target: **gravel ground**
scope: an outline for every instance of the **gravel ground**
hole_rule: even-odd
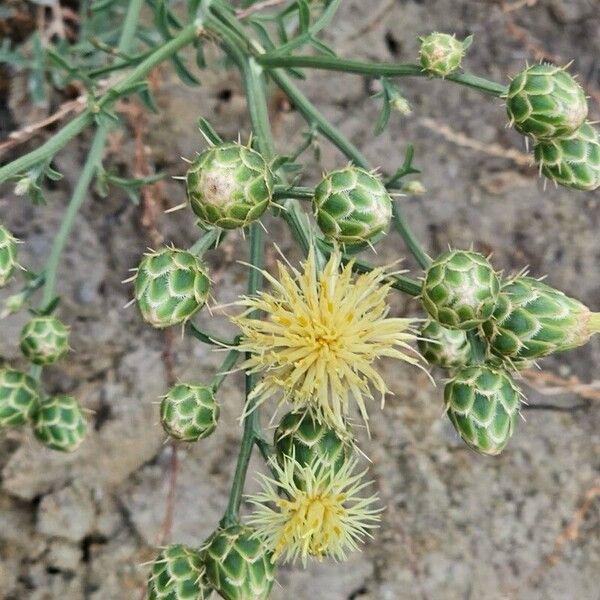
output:
[[[441,386],[434,387],[416,369],[383,363],[391,391],[384,413],[372,410],[372,438],[362,440],[385,511],[382,526],[362,552],[341,565],[325,562],[307,569],[281,568],[272,598],[347,600],[432,600],[521,598],[531,600],[600,600],[600,500],[592,495],[574,534],[552,555],[562,532],[600,477],[600,406],[559,388],[550,397],[526,386],[530,406],[505,454],[495,459],[476,456],[459,441],[442,413]],[[0,598],[7,600],[137,600],[147,567],[161,534],[169,490],[170,452],[158,423],[156,399],[166,390],[162,335],[143,325],[135,309],[123,309],[132,291],[120,283],[150,243],[138,209],[117,192],[104,198],[91,194],[77,221],[60,273],[61,317],[73,327],[72,356],[46,371],[47,389],[76,395],[94,413],[90,437],[77,453],[65,457],[39,447],[26,432],[9,433],[0,437]],[[533,170],[522,163],[522,138],[507,128],[502,103],[450,83],[407,80],[400,83],[415,109],[410,118],[393,115],[389,129],[377,139],[371,134],[378,108],[370,97],[377,83],[357,76],[312,72],[299,86],[383,171],[390,172],[401,163],[406,145],[412,141],[427,194],[403,200],[406,215],[432,255],[451,245],[493,252],[496,266],[509,272],[528,265],[534,275],[548,274],[548,281],[599,310],[597,195],[543,187]],[[464,64],[469,70],[501,82],[534,58],[532,49],[508,34],[501,8],[492,1],[442,0],[346,0],[325,39],[342,54],[370,60],[413,61],[417,51],[416,36],[437,29],[476,37]],[[176,176],[185,168],[180,159],[205,146],[194,125],[199,116],[207,116],[224,138],[247,137],[249,130],[239,79],[234,72],[205,71],[202,88],[185,88],[164,69],[158,95],[162,113],[150,119],[147,129],[148,162]],[[237,421],[242,401],[242,379],[234,374],[219,391],[223,421],[214,435],[198,444],[179,447],[180,464],[170,540],[195,545],[211,532],[223,511],[241,432]],[[600,20],[596,0],[534,0],[510,15],[527,32],[527,40],[574,66],[591,88],[598,83]],[[86,153],[88,139],[80,138],[59,155],[56,166],[67,176],[49,194],[49,205],[37,209],[7,193],[0,198],[0,217],[22,241],[22,263],[41,267]],[[245,289],[245,274],[236,261],[246,257],[240,238],[232,234],[221,251],[209,253],[216,302],[229,302]],[[180,380],[208,381],[223,356],[178,335],[174,343],[175,374]],[[584,348],[543,363],[544,372],[593,382],[600,359],[600,344],[597,339]],[[303,131],[303,120],[276,94],[271,103],[278,148],[284,152]],[[198,235],[185,210],[158,218],[165,239],[185,248]],[[16,341],[26,315],[18,315],[0,322],[0,360],[22,365]],[[310,185],[322,170],[346,163],[324,140],[320,165],[310,161],[305,180]],[[269,235],[293,261],[298,256],[280,222],[265,220]],[[126,164],[134,153],[133,141],[128,134],[113,142],[112,164]],[[377,260],[387,261],[407,255],[400,238],[392,234],[382,245]],[[183,201],[183,187],[173,180],[163,189],[169,206]],[[222,318],[204,313],[197,320],[212,330],[233,331]],[[419,314],[416,302],[395,295],[394,313]],[[13,117],[18,123],[28,117],[12,98]],[[418,268],[409,258],[404,263],[418,276]]]

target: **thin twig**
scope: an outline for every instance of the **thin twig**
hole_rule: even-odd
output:
[[[241,20],[246,18],[266,8],[271,8],[283,4],[288,0],[264,0],[254,4],[246,9],[240,9],[236,11],[236,17]]]

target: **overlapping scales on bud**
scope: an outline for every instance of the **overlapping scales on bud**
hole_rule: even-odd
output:
[[[324,465],[331,468],[335,471],[339,470],[346,460],[350,457],[351,451],[348,441],[341,438],[336,431],[313,416],[309,410],[289,412],[283,417],[274,434],[274,438],[277,460],[282,468],[287,457],[293,457],[301,467],[308,466],[318,460]],[[302,487],[305,483],[302,478],[302,470],[298,470],[295,474],[297,486]]]
[[[46,316],[35,316],[25,325],[21,332],[20,339],[20,347],[22,352],[33,364],[44,365],[53,363],[60,359],[69,349],[69,328],[63,324],[60,320],[55,317],[48,315]]]
[[[212,389],[204,386],[179,383],[171,387],[166,395],[162,400],[160,410],[162,424],[165,431],[172,437],[178,440],[192,442],[209,436],[216,428],[220,413],[220,406],[216,403]]]
[[[439,255],[426,271],[421,298],[424,307],[431,317],[447,328],[468,330],[476,327],[491,317],[496,303],[500,285],[498,278],[490,262],[481,254],[471,251],[452,250]]]
[[[435,32],[425,37],[419,38],[421,44],[419,54],[420,63],[424,70],[433,75],[444,77],[451,74],[460,68],[462,60],[466,51],[472,42],[472,35],[462,41],[458,40],[454,35],[443,33]]]
[[[17,264],[16,260],[17,254],[17,240],[4,226],[0,225],[0,287],[5,285],[10,279],[14,271]]]
[[[510,280],[502,286],[492,320],[484,324],[483,328],[492,350],[495,354],[515,360],[534,360],[548,355],[554,352],[568,350],[587,343],[591,336],[600,330],[600,315],[592,312],[580,302],[534,278],[522,276]]]
[[[447,384],[444,391],[444,397],[447,414],[455,429],[468,446],[479,453],[489,455],[497,455],[504,449],[513,434],[518,416],[520,401],[520,392],[510,377],[505,371],[484,365],[474,365],[459,370]]]
[[[536,144],[534,148],[535,159],[541,171],[546,177],[560,185],[570,188],[583,191],[592,191],[600,187],[600,137],[597,130],[590,123],[584,123],[580,128],[570,135],[564,138],[542,141]]]
[[[550,140],[571,135],[585,122],[588,112],[587,100],[583,89],[565,69],[549,64],[538,64],[527,67],[511,81],[506,99],[507,112],[511,123],[519,132],[538,140]]]
[[[205,569],[200,552],[182,544],[174,544],[162,550],[153,564],[148,580],[148,600],[207,600],[213,591],[204,579]]]
[[[237,524],[217,530],[207,541],[203,551],[203,557],[206,568],[206,580],[221,596],[225,600],[265,600],[269,597],[274,580],[274,567],[271,553],[257,536],[254,529],[245,525]]]
[[[420,335],[418,342],[419,349],[424,359],[430,364],[447,369],[453,369],[467,365],[471,357],[471,346],[464,331],[447,329],[435,321],[429,320],[422,329]]]
[[[139,265],[134,280],[134,295],[141,313],[145,321],[157,328],[163,328],[186,322],[203,306],[207,298],[210,284],[206,270],[200,260],[190,252],[170,247],[166,247],[146,255]]]
[[[17,370],[8,368],[0,370],[0,428],[14,427],[28,423],[32,418],[37,408],[39,398],[39,394],[37,382],[27,374]]]
[[[66,452],[75,451],[83,441],[87,432],[87,424],[82,411],[78,403],[73,397],[65,395],[59,395],[48,397],[41,401],[34,417],[34,435],[44,445],[55,450]]]
[[[392,200],[382,182],[378,176],[363,169],[353,166],[327,173],[315,189],[313,201],[313,209],[318,225],[327,239],[348,246],[356,246],[376,242],[386,232],[392,216]]]
[[[274,179],[271,169],[261,154],[246,146],[235,143],[226,143],[209,148],[196,158],[186,174],[186,185],[188,198],[192,209],[204,226],[214,226],[226,229],[245,227],[260,217],[267,209],[272,199]]]

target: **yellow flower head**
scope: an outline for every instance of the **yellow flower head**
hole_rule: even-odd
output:
[[[264,489],[258,494],[248,497],[257,508],[249,520],[257,535],[272,552],[274,561],[283,556],[284,560],[294,562],[300,559],[305,567],[309,556],[321,560],[328,556],[338,560],[344,560],[349,552],[357,549],[358,545],[378,523],[381,510],[372,507],[378,496],[360,497],[361,491],[372,482],[363,480],[366,471],[355,473],[357,459],[347,459],[341,467],[326,465],[318,459],[310,465],[302,466],[292,457],[286,457],[281,465],[274,461],[271,466],[276,478],[260,475]],[[297,485],[297,474],[301,474],[302,486]]]
[[[420,357],[408,344],[416,339],[412,326],[414,320],[403,318],[387,318],[389,308],[386,299],[391,286],[384,268],[376,268],[369,273],[353,276],[351,263],[340,269],[341,257],[338,251],[334,251],[322,272],[318,272],[314,254],[311,250],[303,266],[303,273],[279,263],[278,279],[264,273],[272,285],[272,290],[253,297],[242,298],[239,303],[247,308],[242,314],[232,319],[242,331],[243,339],[238,349],[253,354],[241,367],[251,372],[264,371],[264,377],[248,398],[258,404],[275,395],[281,402],[290,401],[295,408],[308,407],[315,416],[343,432],[351,398],[355,400],[365,424],[368,419],[365,400],[373,398],[371,386],[380,393],[382,406],[387,387],[374,365],[376,359],[386,356],[417,364]],[[251,317],[256,310],[267,315],[262,321]]]

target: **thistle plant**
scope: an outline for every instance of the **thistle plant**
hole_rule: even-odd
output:
[[[222,517],[207,540],[192,546],[172,545],[159,551],[147,580],[150,600],[204,599],[217,594],[226,600],[266,600],[271,593],[278,563],[344,558],[375,534],[382,509],[362,460],[373,441],[358,433],[391,392],[383,361],[393,362],[412,374],[433,365],[447,370],[445,389],[438,402],[466,446],[488,456],[502,452],[514,434],[523,396],[516,382],[517,370],[531,361],[584,344],[600,329],[597,315],[580,302],[530,276],[506,277],[491,259],[472,249],[453,248],[431,258],[414,233],[403,212],[402,193],[426,193],[427,172],[416,181],[415,150],[409,143],[389,174],[369,163],[358,148],[305,96],[290,75],[302,77],[309,68],[357,74],[381,81],[376,134],[383,133],[395,110],[409,117],[410,87],[398,88],[397,79],[441,77],[446,85],[463,85],[504,101],[510,125],[535,142],[534,157],[545,177],[570,189],[591,190],[600,186],[600,154],[597,130],[587,121],[587,104],[578,84],[564,69],[547,65],[526,66],[511,82],[497,83],[465,71],[470,36],[462,42],[449,32],[421,37],[419,64],[371,63],[341,57],[320,38],[320,30],[333,20],[342,0],[320,2],[289,0],[283,4],[246,2],[241,13],[227,0],[187,0],[187,16],[173,13],[167,2],[148,2],[156,17],[151,30],[139,23],[143,0],[99,2],[97,19],[122,27],[117,45],[91,66],[87,51],[49,44],[45,57],[53,64],[52,79],[79,80],[88,95],[84,110],[39,146],[0,168],[0,182],[14,181],[18,197],[42,204],[46,180],[62,177],[53,167],[54,156],[85,129],[95,128],[88,154],[43,270],[15,269],[15,238],[0,226],[0,286],[22,274],[21,288],[9,298],[4,315],[29,309],[33,313],[20,338],[24,358],[32,363],[28,374],[7,365],[0,373],[0,428],[31,424],[35,437],[49,448],[72,452],[83,442],[87,431],[84,409],[70,396],[54,395],[44,388],[44,369],[68,351],[68,313],[58,319],[57,272],[65,245],[93,181],[100,192],[119,186],[135,201],[138,189],[162,176],[122,177],[103,165],[107,137],[118,125],[119,100],[137,94],[151,110],[155,108],[147,78],[156,65],[171,62],[182,81],[194,85],[198,78],[179,53],[193,47],[200,72],[205,67],[203,47],[215,43],[241,75],[252,133],[247,144],[221,138],[204,115],[199,115],[197,155],[180,166],[182,206],[198,225],[198,240],[186,249],[179,238],[140,257],[129,282],[142,320],[159,330],[180,324],[184,334],[227,351],[222,366],[207,385],[176,383],[161,401],[160,417],[163,428],[173,440],[200,443],[219,426],[220,387],[235,369],[245,375],[245,398],[238,408],[243,429],[237,462]],[[201,328],[194,319],[213,295],[206,251],[218,249],[225,236],[237,236],[248,245],[248,292],[224,308],[239,334],[232,340]],[[268,111],[271,89],[280,91],[308,124],[301,146],[276,148]],[[266,244],[273,220],[280,220],[304,256],[299,263],[283,255],[274,268],[265,268]],[[324,141],[331,142],[344,157],[312,185],[304,166],[304,152]],[[396,265],[373,266],[374,245],[395,247],[397,233],[423,272],[411,277]],[[270,474],[259,475],[263,490],[248,497],[252,514],[243,516],[241,507],[251,456],[258,449]],[[418,314],[400,315],[392,298],[398,292],[420,300]],[[266,412],[274,426],[270,433],[262,426]]]

